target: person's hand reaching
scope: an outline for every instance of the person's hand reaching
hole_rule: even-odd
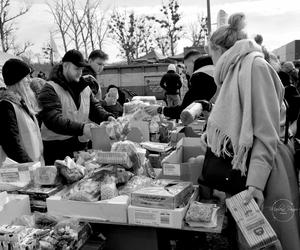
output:
[[[148,114],[153,116],[158,114],[158,107],[159,109],[160,105],[148,105],[150,106],[145,106],[144,109]]]

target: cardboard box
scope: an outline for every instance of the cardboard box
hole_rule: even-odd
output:
[[[92,142],[92,148],[94,149],[98,149],[104,151],[110,151],[111,149],[111,145],[112,143],[106,131],[106,127],[104,126],[98,126],[100,127],[91,128]]]
[[[194,185],[198,184],[198,178],[202,172],[202,168],[201,163],[189,163],[188,160],[192,157],[196,157],[200,155],[204,156],[205,152],[203,150],[200,145],[200,138],[195,138],[183,137],[178,143],[175,151],[162,160],[162,170],[163,168],[162,174],[159,178],[166,179],[164,178],[173,179],[177,179],[185,181],[191,181]]]
[[[25,195],[23,195],[7,194],[6,192],[2,192],[1,194],[0,192],[0,225],[3,224],[9,224],[15,220],[17,218],[23,215],[30,215],[31,211],[30,212],[30,207],[29,196]]]
[[[253,199],[246,205],[244,205],[244,198],[247,191],[243,191],[230,198],[226,199],[226,204],[231,213],[234,218],[246,241],[248,245],[251,249],[261,249],[267,246],[272,244],[277,241],[277,236],[275,232],[269,223],[260,210],[257,204]]]
[[[182,205],[182,204],[186,204],[190,197],[193,191],[193,187],[191,182],[188,182],[161,180],[166,183],[162,186],[148,187],[142,188],[138,190],[131,193],[131,205],[145,207],[159,208],[170,209],[174,209]]]
[[[129,224],[142,225],[154,226],[158,227],[177,228],[182,228],[184,223],[184,218],[188,208],[189,204],[181,208],[171,209],[149,208],[145,207],[141,207],[130,205],[128,208],[128,218]],[[190,202],[196,200],[198,196],[198,189],[196,188],[193,194],[190,199]]]
[[[114,222],[127,223],[127,210],[129,203],[129,198],[127,195],[123,195],[107,200],[100,201],[94,202],[88,202],[68,200],[62,198],[62,196],[66,191],[68,189],[65,189],[55,195],[50,197],[46,200],[48,212],[50,214],[78,218],[97,220]]]
[[[192,138],[196,137],[200,137],[202,135],[198,132],[196,133],[193,129],[193,127],[188,126],[184,127],[182,126],[178,126],[175,130],[171,131],[170,136],[170,143],[172,146],[176,146],[177,144],[182,138],[187,137],[192,137]],[[193,125],[194,127],[194,123],[192,123]]]
[[[7,183],[20,182],[29,183],[34,180],[33,179],[33,170],[38,167],[41,166],[41,162],[32,162],[28,163],[23,163],[9,164],[1,167],[0,170],[0,182],[9,182]]]
[[[47,210],[46,199],[62,190],[64,186],[60,185],[62,186],[52,187],[41,187],[29,186],[18,191],[19,194],[28,195],[30,200],[30,204],[31,212],[37,211],[42,212],[47,212]]]

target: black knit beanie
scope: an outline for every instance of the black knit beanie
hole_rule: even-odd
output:
[[[16,84],[17,83],[29,74],[30,74],[30,69],[28,65],[24,62],[23,61],[18,59],[13,58],[8,60],[4,63],[4,64],[2,68],[2,73],[4,82],[7,86]]]

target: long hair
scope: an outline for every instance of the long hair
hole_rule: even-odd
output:
[[[13,85],[7,86],[7,89],[13,92],[19,96],[24,101],[28,108],[30,112],[34,115],[36,115],[40,110],[36,97],[30,86],[29,80],[28,80],[25,78],[22,79],[22,80],[17,83]]]

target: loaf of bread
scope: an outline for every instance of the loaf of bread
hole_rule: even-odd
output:
[[[187,212],[186,217],[186,221],[201,222],[209,222],[212,220],[213,208],[214,204],[206,204],[195,201],[193,202],[192,202]]]

